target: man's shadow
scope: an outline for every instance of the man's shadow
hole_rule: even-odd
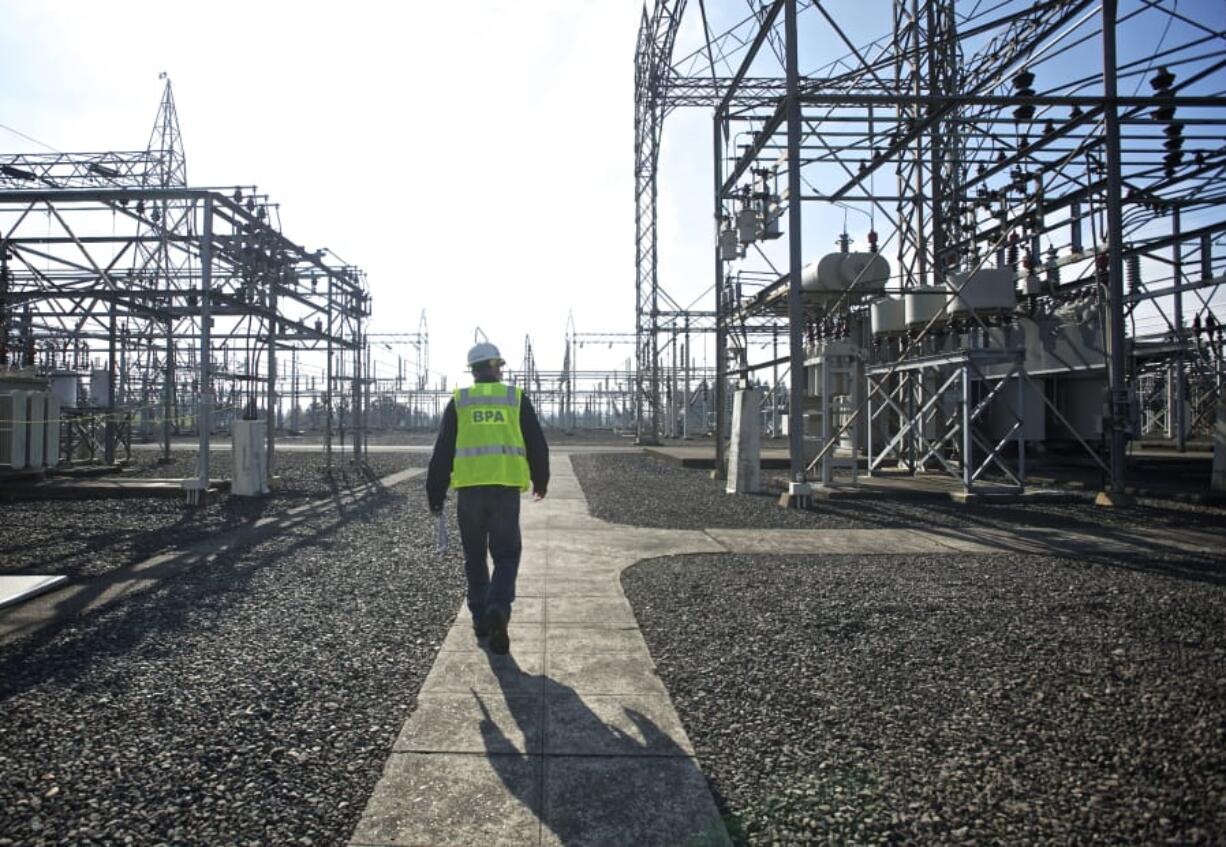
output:
[[[708,789],[706,780],[690,755],[648,716],[633,708],[620,707],[639,736],[602,720],[573,688],[542,675],[525,674],[513,656],[496,656],[484,650],[501,688],[502,698],[525,743],[521,746],[498,725],[481,693],[472,692],[482,713],[480,730],[491,766],[509,793],[537,814],[543,825],[561,844],[712,845],[730,843],[713,803],[709,820],[696,820],[675,810],[686,808],[683,795]],[[543,767],[559,771],[538,777],[532,760],[540,756]],[[549,728],[555,716],[566,719],[564,732]],[[650,769],[632,766],[635,759],[652,759]]]

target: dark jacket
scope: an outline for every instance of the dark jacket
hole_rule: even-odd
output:
[[[457,433],[457,417],[453,398],[445,408],[429,467],[426,485],[429,507],[433,512],[442,508],[450,482],[454,458]],[[520,422],[534,491],[543,495],[547,492],[550,477],[548,447],[533,406],[525,392],[521,399]]]

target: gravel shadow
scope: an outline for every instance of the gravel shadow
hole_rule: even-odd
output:
[[[277,459],[281,486],[270,496],[254,498],[224,496],[202,508],[189,508],[181,498],[88,498],[69,500],[0,500],[0,573],[40,573],[64,575],[73,578],[109,573],[176,547],[183,547],[299,504],[322,499],[337,500],[341,494],[369,486],[373,480],[410,467],[423,467],[429,456],[408,453],[374,454],[368,467],[336,463],[329,472],[321,454],[287,452]],[[137,464],[123,475],[138,478],[182,478],[195,472],[197,452],[187,451],[172,454],[173,464],[159,465],[155,453],[139,452]],[[212,453],[214,476],[229,475],[229,452]]]
[[[433,553],[434,525],[412,480],[349,509],[341,519],[318,518],[67,624],[49,641],[17,641],[0,647],[0,834],[17,843],[343,843],[348,839],[461,602],[464,574],[457,553]]]

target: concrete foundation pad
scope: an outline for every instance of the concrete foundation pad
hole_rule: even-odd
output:
[[[857,485],[832,485],[810,484],[810,496],[812,500],[820,500],[825,501],[830,500],[861,499],[874,496],[872,493]]]
[[[725,845],[730,843],[706,782],[692,758],[611,757],[558,757],[547,757],[544,772],[544,796],[542,844],[575,847],[583,845],[670,845]]]
[[[1083,502],[1089,499],[1089,494],[1085,492],[1038,489],[1016,492],[951,491],[948,495],[953,502],[960,504],[993,504],[1016,503],[1049,502],[1064,503]]]
[[[163,583],[156,579],[105,579],[79,583],[63,583],[52,586],[52,590],[9,606],[0,617],[0,641],[34,634],[45,630],[61,621],[94,611],[112,603],[156,587]]]
[[[803,509],[808,507],[813,499],[811,493],[795,494],[786,492],[779,495],[778,504],[781,508],[794,509]]]
[[[0,575],[0,607],[18,603],[52,589],[66,581],[66,577],[58,575]]]
[[[452,845],[467,847],[476,844],[517,846],[539,843],[542,760],[539,756],[501,755],[429,754],[406,753],[392,755],[349,844],[354,845]],[[448,791],[438,791],[440,785],[450,786]]]

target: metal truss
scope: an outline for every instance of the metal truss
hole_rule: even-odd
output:
[[[173,433],[191,431],[200,435],[202,481],[208,478],[208,444],[212,428],[238,418],[266,417],[270,470],[280,407],[278,354],[317,351],[326,375],[318,394],[326,410],[325,439],[330,457],[334,415],[361,431],[366,400],[364,385],[364,323],[370,313],[370,294],[362,271],[327,257],[327,250],[309,250],[284,237],[275,221],[276,207],[259,194],[187,187],[185,162],[171,88],[168,80],[148,148],[145,152],[2,157],[0,187],[0,364],[80,377],[102,374],[105,390],[90,413],[105,422],[105,460],[114,461],[118,421],[130,419],[146,436],[157,427],[167,456]]]
[[[141,187],[151,184],[158,185],[155,179],[160,173],[160,151],[151,150],[128,152],[28,154],[0,154],[0,190],[28,189],[34,187],[57,188],[104,188]]]
[[[966,350],[956,354],[918,357],[897,367],[886,365],[867,369],[868,469],[870,474],[880,472],[889,460],[913,475],[933,465],[961,482],[969,492],[991,471],[999,478],[992,486],[994,490],[1023,491],[1025,478],[1025,450],[1023,446],[1024,357],[1021,351]],[[999,394],[1008,413],[1007,426],[993,443],[983,436],[981,422]],[[873,432],[884,422],[886,441],[875,450]],[[1012,440],[1016,448],[1011,458],[1003,452]],[[1011,387],[1016,391],[1013,402],[1005,394]]]
[[[636,241],[636,429],[639,443],[658,443],[659,415],[659,375],[654,365],[658,356],[657,338],[660,294],[657,251],[657,175],[662,124],[667,109],[673,47],[687,0],[658,0],[650,16],[645,6],[641,20],[635,60],[635,175]]]
[[[1055,0],[982,4],[952,0],[882,0],[876,5],[890,30],[871,38],[852,36],[826,3],[773,0],[719,29],[700,2],[705,42],[664,70],[685,4],[657,3],[640,30],[636,94],[636,150],[640,369],[641,407],[650,411],[658,401],[658,300],[666,298],[656,276],[654,201],[660,122],[673,107],[713,108],[716,227],[755,207],[761,231],[768,216],[780,223],[788,247],[782,270],[761,250],[764,231],[733,256],[714,250],[718,388],[722,391],[730,338],[746,320],[766,317],[788,332],[791,362],[803,361],[803,349],[837,337],[870,344],[866,299],[851,291],[834,304],[802,292],[801,206],[815,203],[861,212],[877,223],[868,241],[895,263],[886,295],[940,286],[952,306],[960,293],[948,275],[1001,267],[1014,275],[1020,306],[1006,321],[1037,320],[1082,302],[1092,303],[1103,329],[1106,354],[1093,365],[1110,383],[1107,423],[1109,486],[1121,492],[1139,371],[1168,367],[1174,432],[1187,433],[1198,411],[1210,407],[1221,383],[1222,307],[1215,299],[1226,271],[1223,249],[1226,100],[1226,33],[1216,31],[1165,0]],[[888,365],[901,368],[949,336],[944,321],[912,326]],[[792,374],[792,480],[803,482],[808,469],[798,431],[803,412]],[[819,38],[840,52],[823,66],[802,74],[798,61]],[[733,281],[748,273],[771,281],[747,297],[732,293]],[[776,195],[761,202],[765,180],[778,180]],[[1138,321],[1160,321],[1155,333],[1132,328]],[[966,320],[986,334],[984,318],[972,311]],[[639,428],[657,428],[644,414]]]

